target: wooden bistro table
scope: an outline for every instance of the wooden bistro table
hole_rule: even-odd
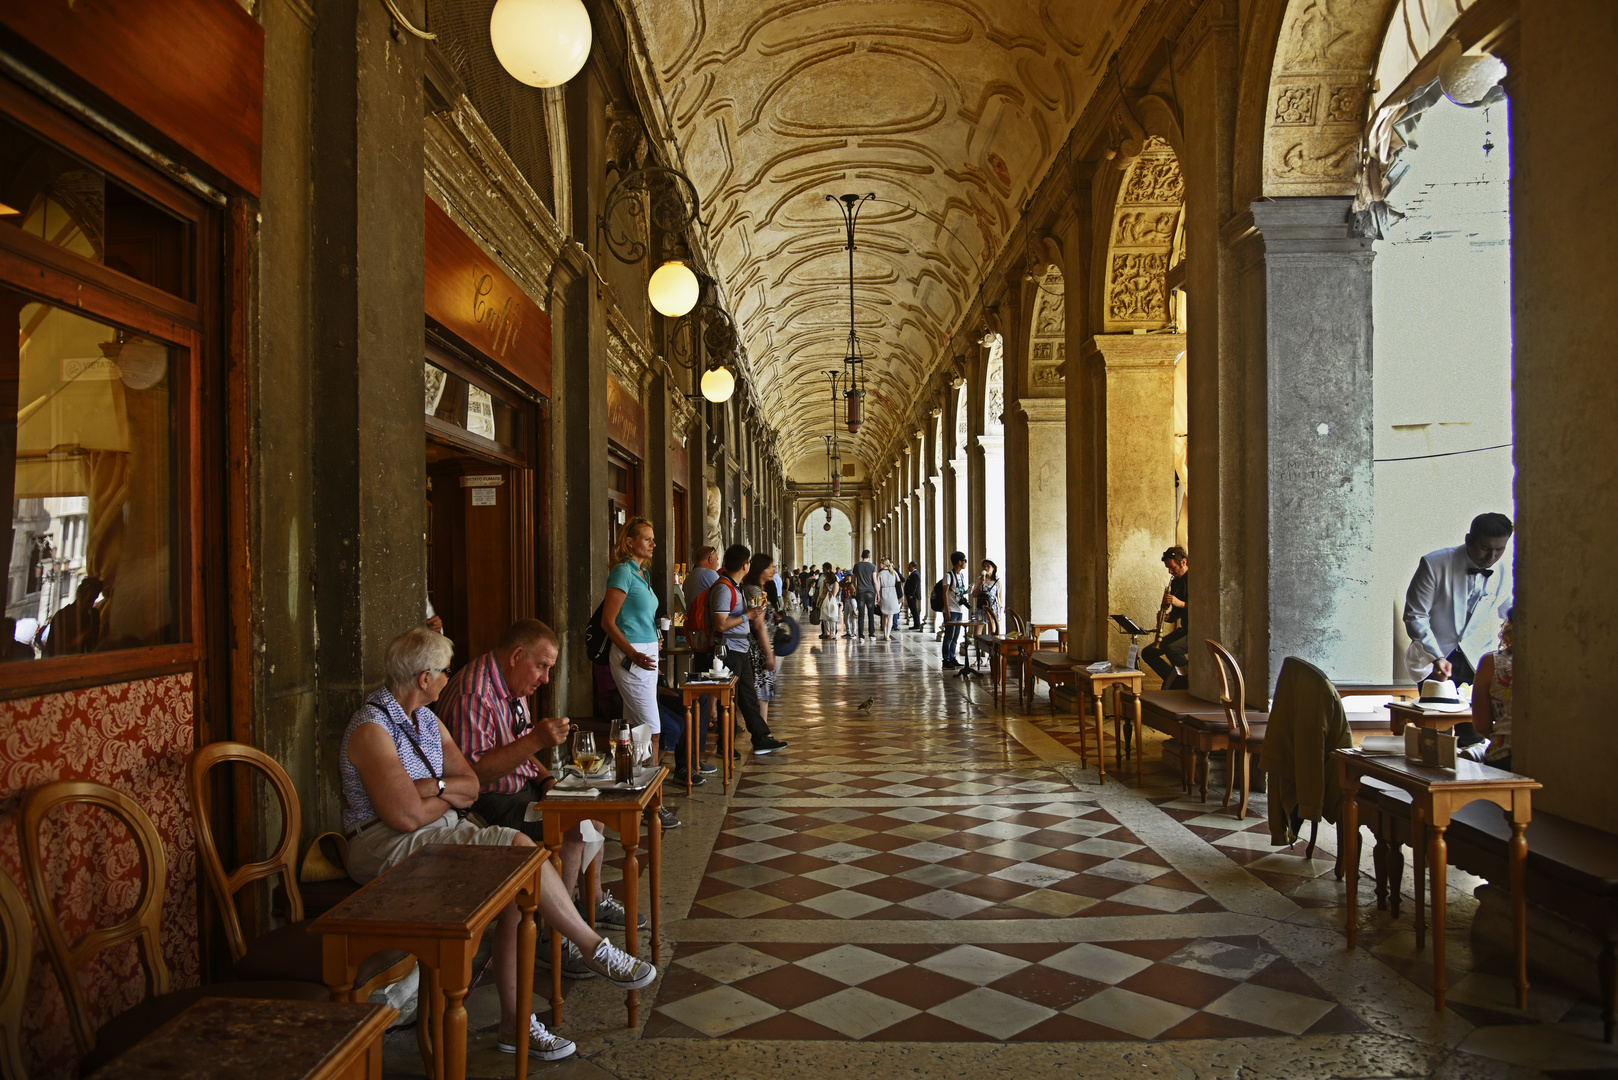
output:
[[[1347,748],[1332,751],[1338,770],[1343,801],[1339,824],[1339,844],[1347,893],[1346,926],[1348,948],[1356,945],[1356,883],[1359,857],[1358,788],[1362,776],[1403,789],[1412,796],[1412,836],[1416,859],[1421,858],[1420,832],[1425,826],[1430,869],[1435,1009],[1443,1011],[1446,997],[1445,942],[1447,847],[1445,833],[1453,811],[1477,799],[1489,800],[1504,809],[1513,833],[1507,849],[1514,926],[1516,1007],[1527,1009],[1527,923],[1525,873],[1528,848],[1525,830],[1531,819],[1531,792],[1543,786],[1533,779],[1466,759],[1458,759],[1454,770],[1411,763],[1402,756],[1366,756]],[[1418,861],[1415,917],[1418,949],[1423,946],[1423,914]]]
[[[732,675],[723,680],[699,680],[689,676],[681,686],[682,699],[687,719],[686,758],[687,794],[691,792],[690,778],[693,774],[692,748],[695,741],[691,734],[700,734],[701,715],[700,700],[705,697],[712,698],[715,706],[714,711],[719,723],[719,744],[721,764],[722,791],[727,794],[733,771],[734,723],[734,696],[739,676]]]
[[[382,1080],[382,1036],[387,1026],[399,1015],[393,1008],[372,1004],[203,997],[95,1074],[108,1080],[269,1080]]]
[[[991,688],[1002,712],[1006,709],[1009,680],[1009,667],[1015,657],[1020,673],[1020,683],[1027,682],[1025,656],[1035,650],[1037,643],[1034,639],[1000,634],[976,634],[976,645],[980,655],[987,651],[990,658]],[[1025,694],[1025,688],[1019,685],[1020,700]]]
[[[1391,715],[1391,730],[1394,735],[1402,735],[1405,728],[1413,724],[1419,727],[1448,731],[1457,723],[1471,721],[1473,715],[1470,709],[1464,711],[1452,712],[1425,709],[1413,702],[1405,701],[1394,701],[1386,705]]]
[[[464,1001],[472,979],[472,963],[485,929],[514,900],[521,914],[517,945],[517,1001],[531,1000],[536,933],[534,915],[540,893],[542,871],[550,852],[544,847],[428,845],[367,884],[315,920],[307,929],[323,937],[323,977],[334,1001],[351,1001],[358,964],[381,949],[402,949],[417,955],[428,980],[433,1080],[465,1080],[467,1017]],[[527,1076],[529,1025],[519,1022],[516,1068],[519,1080]]]
[[[1105,783],[1105,758],[1102,741],[1104,725],[1104,696],[1110,688],[1114,693],[1115,749],[1119,771],[1124,768],[1124,726],[1122,692],[1127,685],[1133,698],[1133,754],[1137,767],[1137,783],[1143,784],[1143,755],[1141,751],[1142,727],[1141,695],[1144,682],[1144,672],[1136,669],[1115,669],[1108,672],[1090,672],[1083,664],[1076,664],[1073,670],[1081,696],[1087,695],[1093,700],[1096,724],[1099,782]],[[1085,758],[1086,731],[1081,720],[1080,729],[1081,761]]]
[[[1057,646],[1058,650],[1065,652],[1067,648],[1068,628],[1066,623],[1028,623],[1028,630],[1031,637],[1038,643],[1044,633],[1054,631],[1057,636]]]
[[[625,910],[625,950],[632,958],[638,955],[638,912],[640,869],[637,853],[643,816],[648,820],[648,859],[649,867],[651,955],[656,964],[660,950],[660,889],[662,826],[657,810],[661,805],[661,791],[669,769],[659,766],[641,791],[618,796],[606,791],[597,798],[548,798],[534,805],[542,814],[544,839],[559,872],[562,833],[586,820],[597,820],[617,830],[624,851],[622,900]],[[550,942],[552,967],[552,1026],[560,1023],[563,1001],[561,991],[561,936],[553,927]],[[627,991],[628,1026],[634,1028],[638,1022],[639,991]],[[594,895],[593,873],[585,881],[586,895]],[[594,904],[588,906],[590,924],[594,925]]]

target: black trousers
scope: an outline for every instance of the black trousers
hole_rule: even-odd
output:
[[[1159,646],[1148,645],[1140,653],[1141,660],[1149,666],[1167,684],[1176,677],[1175,667],[1185,667],[1188,661],[1187,639],[1189,631],[1184,627],[1180,627],[1166,635]]]
[[[771,734],[760,710],[752,662],[749,652],[745,649],[740,651],[726,649],[725,666],[736,674],[738,681],[735,695],[737,705],[755,747],[771,739]]]
[[[515,793],[486,792],[479,795],[470,809],[492,826],[506,827],[522,832],[537,843],[544,843],[543,826],[542,821],[526,821],[525,817],[530,803],[542,800],[542,792],[538,783],[530,779]]]
[[[1446,658],[1452,667],[1451,680],[1458,685],[1470,685],[1475,687],[1476,673],[1474,666],[1462,650],[1458,647]],[[1451,732],[1457,740],[1457,747],[1466,747],[1482,741],[1484,737],[1478,734],[1473,723],[1469,721],[1463,721],[1455,724]]]
[[[920,610],[920,604],[919,597],[907,597],[906,603],[911,623],[912,629],[921,629]]]

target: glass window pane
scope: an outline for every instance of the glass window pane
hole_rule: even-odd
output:
[[[160,208],[106,174],[5,119],[0,119],[0,223],[40,237],[49,243],[179,297],[193,299],[190,223]]]
[[[13,638],[8,659],[32,659],[168,644],[182,639],[177,619],[176,483],[171,415],[176,349],[8,290],[0,290],[0,306],[15,318],[17,351],[8,358],[0,347],[0,482],[8,486],[12,512],[5,617],[10,627],[0,626],[0,645]],[[14,386],[16,398],[2,400]]]

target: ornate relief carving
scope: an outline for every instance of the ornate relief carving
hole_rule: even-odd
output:
[[[1339,86],[1331,89],[1327,102],[1325,119],[1327,123],[1338,123],[1359,124],[1365,120],[1365,96],[1357,86]]]
[[[1178,217],[1178,211],[1165,210],[1161,211],[1132,211],[1119,214],[1113,243],[1132,246],[1168,244],[1172,242]]]
[[[1306,179],[1353,178],[1358,158],[1359,139],[1356,135],[1345,138],[1325,139],[1318,138],[1292,143],[1282,151],[1277,171],[1280,176]]]
[[[1111,319],[1124,322],[1162,321],[1166,319],[1166,286],[1167,254],[1116,254],[1112,262],[1109,283],[1108,312]]]
[[[1063,296],[1050,294],[1041,290],[1036,311],[1033,332],[1037,337],[1055,337],[1065,333],[1065,302]]]
[[[1065,382],[1065,377],[1062,368],[1058,366],[1053,365],[1049,366],[1035,366],[1032,381],[1037,386],[1062,386]]]
[[[1314,123],[1317,94],[1317,88],[1312,85],[1283,87],[1278,91],[1273,121],[1278,125],[1308,125]]]
[[[1184,186],[1178,163],[1172,157],[1167,159],[1147,159],[1143,157],[1134,167],[1126,184],[1123,196],[1124,203],[1182,203],[1184,198]]]
[[[1365,3],[1358,0],[1293,0],[1278,41],[1270,79],[1272,103],[1264,139],[1264,194],[1281,196],[1353,194],[1359,162],[1355,146],[1366,118],[1363,86],[1367,72],[1373,69],[1387,19],[1388,3]]]

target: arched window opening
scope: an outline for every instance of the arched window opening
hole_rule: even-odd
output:
[[[994,332],[983,340],[989,350],[984,397],[985,405],[983,433],[979,440],[983,448],[984,471],[984,500],[985,550],[978,558],[989,558],[1005,570],[1006,524],[1003,414],[1005,406],[1003,337]],[[969,559],[976,554],[968,551]]]
[[[828,515],[823,509],[812,513],[805,523],[804,549],[807,563],[817,566],[829,561],[835,567],[850,567],[853,562],[851,548],[853,541],[853,525],[842,509],[833,506]]]
[[[1386,631],[1392,677],[1409,678],[1401,660],[1407,643],[1400,616],[1411,571],[1422,554],[1460,543],[1474,515],[1493,511],[1515,518],[1512,401],[1508,104],[1497,89],[1476,107],[1462,108],[1439,92],[1426,95],[1425,108],[1397,125],[1404,142],[1374,263],[1374,593],[1389,614]]]

